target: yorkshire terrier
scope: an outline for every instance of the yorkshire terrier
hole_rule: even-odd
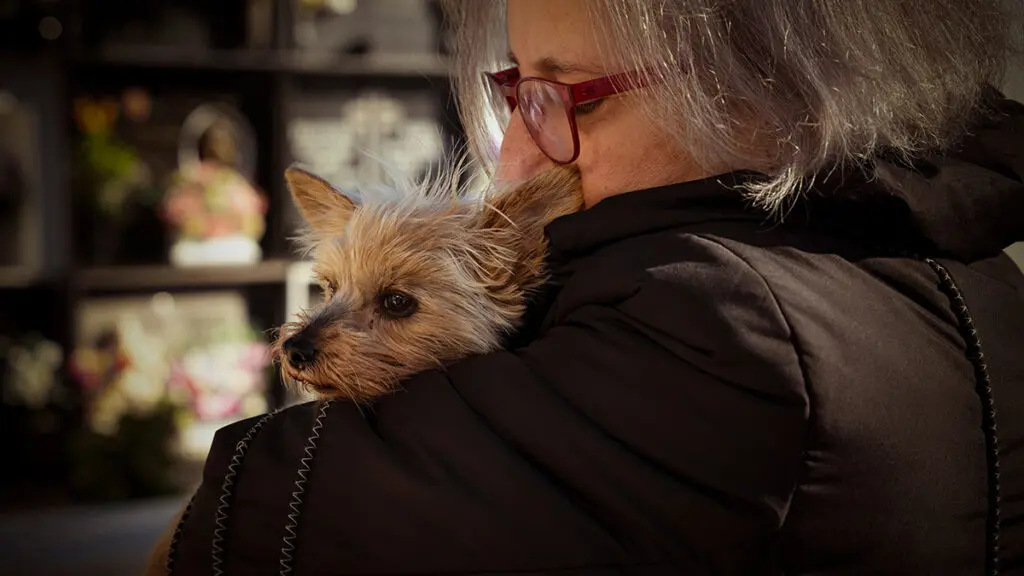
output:
[[[346,398],[363,404],[396,390],[405,377],[472,355],[495,350],[520,326],[528,299],[547,279],[545,227],[555,219],[582,209],[579,173],[572,167],[556,167],[517,185],[500,188],[474,199],[457,195],[454,172],[386,194],[356,196],[341,192],[316,175],[294,166],[286,171],[286,183],[307,227],[298,239],[313,256],[313,269],[323,291],[323,303],[282,327],[274,347],[285,382],[299,385],[319,398]]]

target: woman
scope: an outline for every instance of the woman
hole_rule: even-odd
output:
[[[457,34],[457,85],[464,121],[479,157],[503,180],[522,179],[557,163],[575,163],[582,173],[587,209],[549,225],[553,289],[537,304],[522,346],[419,375],[367,413],[345,403],[300,406],[220,430],[191,509],[171,548],[173,573],[424,574],[1002,574],[1024,570],[1024,361],[1017,350],[1024,333],[1024,278],[1000,250],[1024,235],[1024,109],[989,88],[999,78],[1010,22],[993,1],[649,0],[512,0],[502,3],[474,0],[448,6]]]

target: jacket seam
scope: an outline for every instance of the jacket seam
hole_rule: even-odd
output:
[[[783,321],[790,335],[789,342],[792,348],[801,376],[804,391],[808,399],[807,430],[801,452],[801,463],[805,464],[808,458],[808,452],[809,438],[812,432],[815,401],[805,362],[805,356],[799,343],[799,339],[791,321],[771,285],[761,272],[744,257],[715,237],[701,233],[693,233],[694,236],[722,248],[745,266],[759,278],[770,296]],[[793,498],[797,490],[804,482],[806,478],[806,466],[802,466],[802,470],[796,482],[790,504],[786,507],[781,519],[780,528],[784,526],[789,514]]]
[[[242,438],[236,443],[235,450],[221,484],[217,507],[215,511],[214,522],[214,529],[211,541],[211,570],[215,576],[220,576],[225,573],[224,566],[226,560],[224,556],[225,550],[221,544],[226,544],[225,537],[230,520],[231,506],[235,497],[236,480],[239,474],[239,470],[250,447],[259,433],[268,422],[281,411],[277,410],[266,414],[253,424]]]
[[[296,472],[296,479],[293,484],[295,489],[292,493],[288,508],[292,511],[287,516],[287,522],[280,552],[279,563],[281,575],[291,574],[294,570],[299,523],[302,510],[305,503],[306,487],[312,474],[312,468],[328,409],[331,405],[331,400],[327,400],[321,403],[317,415],[305,444],[302,457]]]

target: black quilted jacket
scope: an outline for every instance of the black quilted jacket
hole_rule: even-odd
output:
[[[1024,277],[1000,250],[1024,234],[1024,107],[1004,100],[1002,119],[979,126],[957,153],[908,166],[879,158],[876,181],[837,172],[775,226],[724,185],[757,175],[741,173],[617,196],[549,226],[554,280],[520,345],[412,378],[406,390],[363,412],[348,403],[306,404],[228,426],[217,434],[202,483],[176,536],[170,560],[174,574],[572,574],[834,574],[968,575],[1024,573]]]

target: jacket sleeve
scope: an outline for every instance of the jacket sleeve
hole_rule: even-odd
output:
[[[295,416],[270,418],[252,442],[238,478],[231,526],[237,533],[228,563],[276,566],[286,555],[300,573],[317,573],[328,565],[334,574],[471,573],[495,571],[594,573],[625,566],[670,566],[685,573],[741,573],[762,560],[786,512],[800,468],[809,402],[789,329],[768,287],[758,274],[717,243],[697,240],[700,250],[685,263],[648,267],[624,296],[570,307],[552,328],[524,348],[475,357],[411,379],[403,391],[380,401],[371,411],[341,401]],[[227,463],[252,421],[219,432],[197,501],[215,502],[222,493]],[[315,452],[296,499],[296,469],[312,445]],[[272,526],[268,546],[239,527]],[[283,519],[291,512],[296,536],[289,545]],[[269,488],[276,473],[283,488]],[[211,517],[210,505],[196,513]]]

